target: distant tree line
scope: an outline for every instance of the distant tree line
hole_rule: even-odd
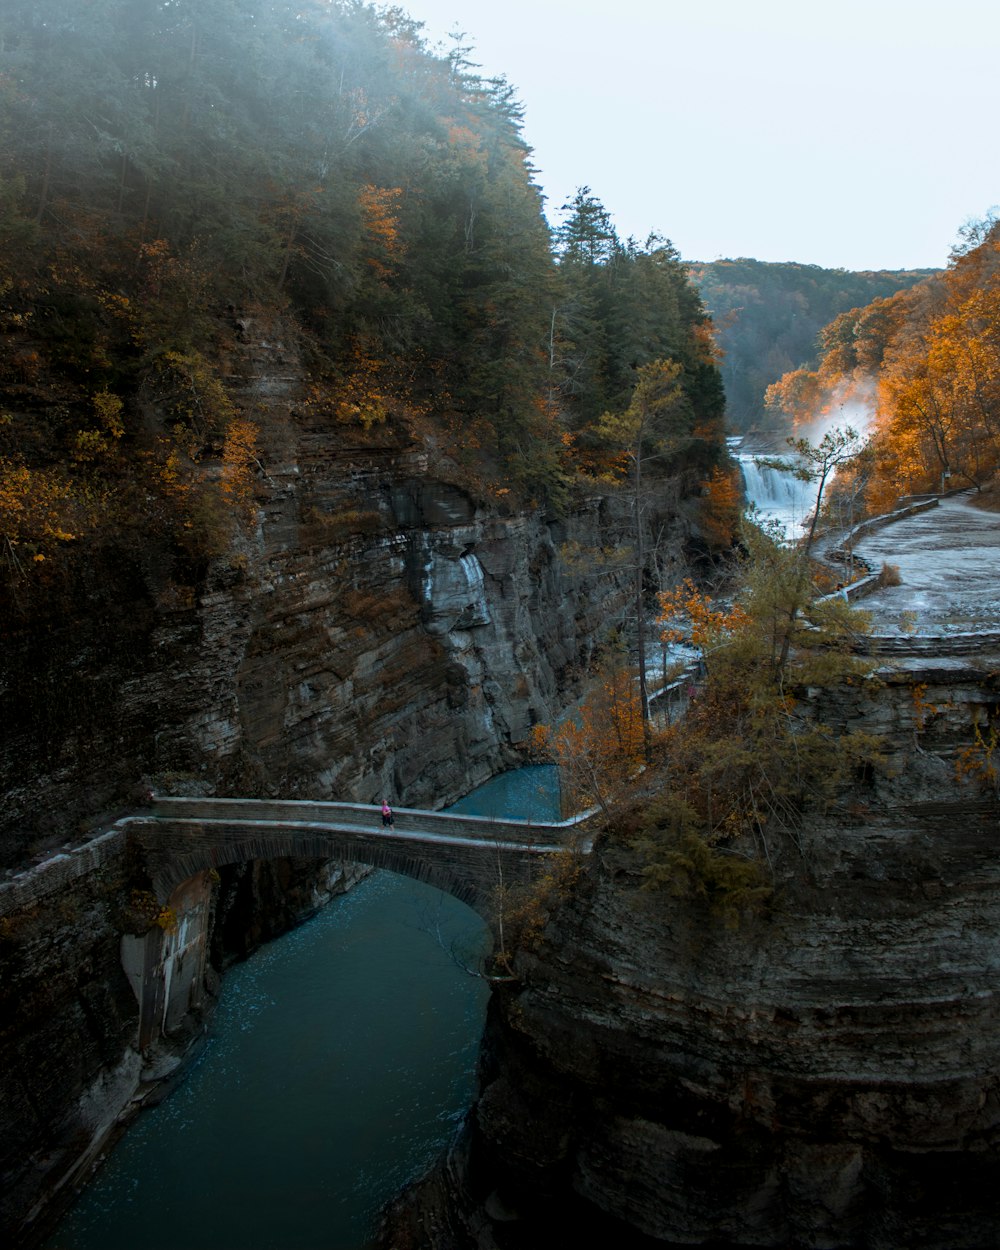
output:
[[[766,389],[789,370],[815,368],[819,358],[820,331],[840,313],[908,288],[932,271],[854,272],[796,263],[774,263],[742,258],[690,265],[690,271],[715,324],[727,401],[728,424],[737,433],[771,425],[781,416],[767,411],[765,400]]]

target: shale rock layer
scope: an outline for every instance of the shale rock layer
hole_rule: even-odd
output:
[[[778,888],[772,913],[729,931],[694,902],[645,890],[637,851],[612,832],[600,847],[585,884],[556,915],[539,950],[519,957],[520,984],[496,995],[487,1033],[480,1095],[460,1146],[428,1186],[413,1193],[385,1245],[530,1248],[599,1229],[615,1245],[926,1248],[958,1250],[998,1245],[1000,1226],[1000,811],[996,798],[956,781],[949,758],[998,699],[991,677],[952,670],[885,674],[874,691],[815,695],[826,719],[851,727],[880,726],[889,772],[858,781],[845,805],[807,823],[798,846],[774,844]]]

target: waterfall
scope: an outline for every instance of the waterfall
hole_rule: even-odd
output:
[[[789,538],[797,537],[802,525],[811,514],[815,501],[815,488],[813,483],[800,481],[793,473],[783,472],[761,463],[754,455],[742,454],[737,457],[742,472],[747,503],[755,506],[758,515],[765,520],[776,520]]]

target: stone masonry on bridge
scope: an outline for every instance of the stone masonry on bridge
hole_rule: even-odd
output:
[[[382,829],[378,806],[327,802],[157,797],[147,811],[121,820],[82,849],[60,854],[0,885],[0,917],[31,906],[79,877],[116,864],[147,875],[167,922],[121,935],[121,960],[139,1006],[138,1050],[146,1055],[160,1033],[169,1034],[202,1004],[213,903],[213,871],[228,865],[275,857],[305,857],[349,861],[406,874],[453,894],[489,919],[500,887],[530,884],[552,854],[571,848],[588,853],[587,812],[563,822],[545,823],[497,819],[397,808],[394,829]]]
[[[589,812],[562,822],[530,822],[396,808],[392,830],[382,829],[377,806],[330,802],[168,798],[157,798],[149,815],[130,819],[129,840],[141,850],[157,896],[163,902],[176,886],[200,871],[255,859],[282,856],[336,857],[394,871],[429,882],[487,915],[497,885],[529,883],[547,856],[577,845]]]
[[[531,883],[549,856],[573,846],[584,853],[591,849],[581,830],[588,813],[563,822],[542,824],[403,809],[395,811],[395,828],[382,829],[378,807],[348,803],[157,797],[149,813],[124,821],[128,843],[149,876],[157,901],[165,907],[171,922],[163,929],[154,924],[146,933],[122,938],[122,961],[140,1006],[139,1047],[145,1053],[160,1031],[168,1033],[201,1003],[212,909],[212,873],[223,866],[273,857],[335,858],[393,871],[425,881],[459,898],[488,919],[495,909],[498,889]]]

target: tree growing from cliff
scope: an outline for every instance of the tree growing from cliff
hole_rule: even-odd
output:
[[[670,460],[678,455],[692,431],[691,413],[681,384],[683,368],[679,362],[670,359],[654,361],[640,368],[629,406],[621,413],[606,412],[597,426],[602,439],[617,451],[620,464],[628,480],[633,510],[634,608],[638,656],[639,705],[643,730],[644,754],[648,760],[651,751],[646,670],[645,582],[646,566],[645,537],[646,522],[645,513],[649,505],[647,471],[655,465],[664,474]]]
[[[612,651],[606,659],[600,676],[574,713],[557,726],[536,725],[532,731],[530,747],[536,757],[554,760],[560,770],[563,801],[572,812],[596,804],[608,818],[642,765],[647,753],[648,726],[644,726],[639,691],[634,676],[619,651]]]
[[[848,465],[856,459],[863,446],[863,440],[856,430],[848,426],[826,432],[818,444],[814,445],[806,438],[787,439],[792,453],[791,458],[763,458],[761,463],[814,485],[816,489],[815,500],[807,532],[803,539],[791,549],[792,558],[787,563],[787,575],[776,580],[785,601],[784,622],[776,627],[775,635],[780,639],[780,645],[772,656],[772,670],[779,684],[787,666],[798,617],[811,597],[812,552],[819,524],[826,490],[837,470]]]
[[[874,665],[853,651],[853,644],[870,627],[867,617],[837,596],[808,606],[808,615],[801,615],[800,554],[759,528],[747,528],[746,550],[733,603],[717,604],[690,584],[662,597],[665,627],[674,637],[683,635],[701,647],[707,673],[684,720],[664,732],[663,752],[670,769],[660,773],[655,817],[634,818],[631,826],[648,859],[646,874],[651,887],[714,898],[730,923],[739,910],[765,901],[776,838],[784,837],[797,847],[802,820],[830,804],[854,770],[878,760],[878,743],[867,734],[839,732],[814,716],[806,690],[864,681]]]

